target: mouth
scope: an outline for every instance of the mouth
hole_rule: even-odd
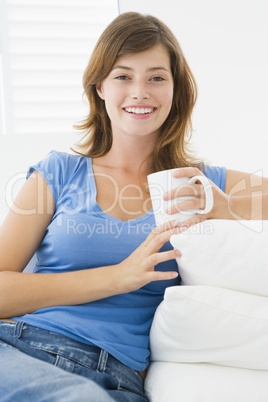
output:
[[[148,115],[154,112],[157,109],[154,107],[143,108],[133,107],[127,107],[122,109],[128,113],[140,116],[143,115]]]

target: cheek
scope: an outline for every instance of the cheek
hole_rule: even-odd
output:
[[[168,107],[166,108],[170,108],[173,100],[173,88],[168,88],[164,91],[159,92],[158,97],[159,95],[159,99],[162,105]]]
[[[173,91],[166,91],[165,95],[164,93],[162,97],[163,103],[163,105],[165,105],[168,112],[169,112],[172,106],[173,98]]]
[[[112,121],[114,120],[116,115],[115,114],[115,110],[113,106],[113,103],[111,102],[107,102],[107,100],[105,100],[105,105],[107,114],[110,120]]]
[[[123,112],[122,108],[122,104],[123,104],[121,100],[118,96],[114,95],[113,96],[109,96],[109,97],[105,99],[105,103],[106,111],[110,120],[115,122],[120,117]]]
[[[117,88],[117,89],[107,92],[107,96],[105,100],[106,104],[106,107],[112,108],[121,107],[119,106],[123,105],[124,99],[125,99],[123,91]]]

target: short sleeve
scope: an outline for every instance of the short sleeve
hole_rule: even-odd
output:
[[[222,191],[225,191],[226,179],[226,169],[225,167],[213,166],[206,166],[203,171],[203,172],[209,179],[213,181],[213,183],[217,185]]]
[[[62,167],[56,151],[51,151],[44,159],[37,163],[29,167],[26,177],[27,180],[32,173],[36,170],[43,176],[47,183],[52,193],[56,205],[59,198],[63,183],[63,178]]]

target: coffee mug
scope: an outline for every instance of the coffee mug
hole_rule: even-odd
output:
[[[178,169],[168,169],[170,170],[160,171],[147,176],[152,204],[156,223],[157,226],[162,224],[168,221],[175,220],[182,222],[193,217],[197,214],[206,214],[210,212],[213,207],[213,194],[211,185],[208,179],[204,176],[198,175],[191,178],[185,177],[177,178],[173,177],[173,172]],[[167,214],[166,210],[172,206],[181,202],[194,198],[193,196],[181,197],[166,201],[162,199],[165,192],[178,188],[185,185],[189,185],[197,182],[200,181],[204,188],[206,201],[205,209],[200,209],[183,211],[173,214]]]

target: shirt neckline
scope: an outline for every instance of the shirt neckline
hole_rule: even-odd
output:
[[[102,217],[102,218],[110,220],[115,222],[120,223],[123,225],[128,225],[131,223],[133,224],[141,222],[150,218],[153,216],[153,209],[152,209],[145,214],[137,218],[124,221],[120,219],[108,214],[104,212],[98,204],[96,200],[97,192],[95,179],[93,171],[92,161],[92,157],[87,157],[88,167],[90,185],[91,193],[91,206],[95,213]]]

